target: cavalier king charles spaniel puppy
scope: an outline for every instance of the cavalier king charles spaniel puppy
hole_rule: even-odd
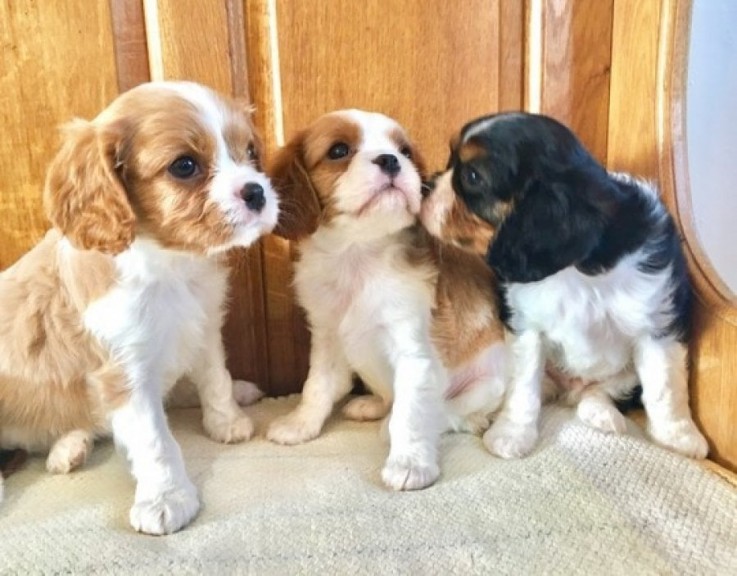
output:
[[[356,110],[329,113],[295,136],[277,156],[269,173],[283,203],[276,234],[298,241],[295,284],[298,301],[306,311],[312,334],[309,372],[298,408],[272,423],[267,432],[268,439],[281,444],[299,444],[318,436],[335,403],[351,391],[353,375],[358,375],[374,395],[357,397],[343,407],[347,417],[360,420],[379,419],[391,412],[388,424],[390,451],[381,475],[385,485],[396,490],[422,489],[439,478],[438,447],[440,433],[449,429],[479,432],[488,427],[488,415],[497,408],[504,394],[505,352],[502,324],[498,317],[491,274],[481,258],[434,241],[416,222],[421,202],[422,160],[400,125],[384,115]]]
[[[688,457],[705,458],[708,444],[692,420],[688,399],[687,347],[691,296],[685,260],[676,228],[653,185],[624,174],[608,173],[589,153],[571,131],[550,117],[523,113],[505,113],[480,118],[467,124],[453,141],[447,171],[438,177],[420,215],[429,232],[458,246],[486,254],[487,262],[497,277],[502,317],[510,335],[511,381],[503,409],[483,439],[491,452],[505,458],[522,457],[531,451],[536,443],[543,381],[546,372],[576,407],[578,416],[589,425],[606,432],[624,432],[627,424],[613,402],[631,395],[639,382],[649,422],[648,431],[654,441]]]
[[[47,469],[64,474],[85,462],[95,437],[111,435],[127,455],[137,484],[129,521],[136,530],[152,534],[172,533],[188,524],[199,510],[198,493],[186,473],[180,450],[168,427],[161,398],[185,375],[195,383],[201,400],[205,431],[218,442],[239,442],[251,437],[253,425],[234,400],[233,382],[226,368],[220,331],[224,316],[228,271],[221,257],[231,247],[249,245],[273,228],[278,218],[277,200],[268,179],[259,168],[259,144],[247,109],[195,83],[147,83],[124,93],[92,121],[75,120],[66,127],[61,147],[48,172],[44,196],[45,209],[54,227],[36,247],[0,275],[0,446],[49,450]],[[253,384],[239,383],[240,393],[252,391]]]

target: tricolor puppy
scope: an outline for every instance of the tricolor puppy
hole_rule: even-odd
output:
[[[608,173],[585,149],[573,133],[550,117],[521,113],[506,113],[481,118],[466,124],[453,144],[447,171],[436,180],[435,188],[423,205],[422,221],[433,234],[464,247],[484,251],[491,238],[486,258],[499,280],[502,316],[511,334],[512,376],[509,394],[501,413],[484,437],[490,451],[505,458],[525,456],[535,446],[541,399],[541,383],[546,370],[576,404],[579,417],[593,427],[609,432],[623,432],[627,425],[611,399],[625,398],[641,383],[651,438],[662,445],[690,457],[705,458],[708,445],[692,420],[688,402],[687,371],[687,344],[691,295],[681,246],[675,225],[652,186],[625,174]]]
[[[391,411],[389,422],[390,452],[381,476],[386,485],[397,490],[420,489],[437,480],[439,434],[448,429],[480,431],[488,426],[487,415],[496,409],[504,394],[504,361],[503,328],[496,312],[491,273],[480,258],[449,247],[442,249],[415,222],[420,209],[422,161],[402,128],[393,120],[380,114],[349,110],[326,114],[293,138],[277,157],[269,173],[283,202],[277,233],[300,242],[294,282],[299,302],[306,310],[312,333],[310,368],[300,404],[292,413],[271,424],[267,438],[279,443],[294,444],[317,438],[335,403],[351,391],[352,376],[357,373],[375,395],[352,400],[343,408],[348,417],[359,419],[379,419]]]
[[[185,375],[197,385],[202,404],[204,428],[212,438],[225,443],[249,439],[253,426],[234,401],[233,383],[226,368],[220,332],[225,308],[227,270],[220,257],[232,246],[247,246],[275,226],[278,201],[258,163],[259,144],[246,109],[193,83],[150,83],[123,93],[93,121],[75,120],[66,127],[62,146],[48,171],[44,201],[54,227],[34,249],[0,275],[0,444],[4,447],[24,447],[35,451],[50,449],[46,467],[53,472],[67,472],[85,462],[95,437],[112,434],[117,445],[127,453],[137,484],[130,520],[136,530],[154,534],[172,533],[186,525],[200,508],[196,489],[187,476],[179,447],[168,428],[161,398]],[[253,392],[253,384],[239,383],[239,393]]]

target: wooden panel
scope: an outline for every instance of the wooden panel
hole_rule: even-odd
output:
[[[505,47],[505,57],[513,61],[522,50],[520,33],[514,31],[522,26],[522,15],[507,3],[505,11],[498,0],[476,0],[459,3],[418,0],[393,1],[389,14],[387,4],[379,0],[359,2],[341,0],[332,2],[278,2],[279,49],[285,133],[289,135],[323,113],[337,108],[354,107],[378,110],[398,119],[420,145],[431,166],[437,169],[445,165],[449,135],[472,117],[498,110],[500,102],[500,31],[503,27],[520,45]],[[521,87],[513,83],[509,88],[521,102]]]
[[[200,82],[226,94],[245,97],[248,86],[244,49],[244,27],[242,6],[235,1],[217,2],[202,2],[198,0],[145,0],[147,39],[152,79],[185,79]],[[258,244],[250,248],[231,251],[229,260],[231,267],[231,304],[223,333],[228,357],[228,367],[234,377],[253,381],[269,392],[266,322],[262,278],[261,248]]]
[[[610,106],[609,143],[607,162],[610,169],[630,171],[649,178],[658,178],[656,109],[658,52],[659,33],[661,18],[661,2],[657,0],[643,2],[639,0],[616,0],[614,7]]]
[[[461,125],[474,117],[503,109],[519,109],[522,105],[522,92],[524,3],[516,0],[475,0],[459,4],[439,1],[403,0],[392,3],[389,15],[387,4],[379,0],[319,2],[276,1],[276,14],[271,11],[275,3],[264,0],[247,3],[249,67],[259,66],[262,72],[248,78],[257,109],[273,119],[264,121],[271,131],[266,140],[272,146],[279,144],[283,132],[287,138],[325,112],[340,108],[355,107],[379,111],[399,119],[419,144],[432,169],[441,169],[446,162],[449,138]],[[280,240],[267,240],[265,279],[269,327],[270,371],[275,388],[284,393],[300,390],[307,369],[308,341],[301,314],[295,304],[291,287],[291,248]]]
[[[687,0],[677,0],[664,4],[661,18],[658,74],[655,80],[656,91],[660,181],[664,197],[682,230],[696,295],[694,333],[691,345],[691,397],[696,419],[710,442],[710,458],[733,471],[737,471],[737,386],[735,382],[737,365],[737,303],[710,264],[699,243],[692,217],[691,194],[699,192],[690,188],[685,128],[689,28],[691,8],[691,2]]]
[[[0,62],[0,116],[3,133],[0,142],[0,269],[6,268],[38,241],[49,225],[43,214],[41,198],[46,168],[58,145],[58,125],[76,116],[92,118],[117,95],[117,86],[109,7],[105,2],[82,3],[75,0],[61,0],[50,3],[30,0],[0,2],[0,44],[3,53]]]
[[[115,53],[117,65],[117,75],[119,92],[123,92],[150,79],[143,7],[142,0],[110,0],[110,5],[114,37]]]
[[[565,123],[576,132],[587,147],[600,161],[605,162],[607,157],[607,139],[613,0],[548,0],[543,3],[542,20],[541,105],[540,112],[550,115]]]

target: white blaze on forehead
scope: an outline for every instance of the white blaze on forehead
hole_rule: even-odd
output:
[[[385,150],[389,148],[397,151],[400,145],[392,138],[392,134],[400,133],[404,136],[404,131],[400,125],[394,120],[382,114],[354,109],[338,111],[337,114],[349,120],[361,128],[361,140],[359,147],[361,151]]]
[[[466,143],[470,139],[475,136],[486,131],[493,125],[497,123],[514,120],[524,116],[521,114],[512,113],[501,116],[498,115],[493,117],[482,120],[468,128],[464,134],[463,133],[462,143]]]

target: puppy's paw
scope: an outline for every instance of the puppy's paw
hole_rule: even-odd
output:
[[[652,439],[660,445],[671,450],[688,457],[698,459],[705,459],[709,451],[708,444],[705,438],[697,428],[694,422],[689,418],[663,426],[656,427],[651,424],[648,431]]]
[[[300,444],[311,440],[319,436],[322,426],[322,422],[316,421],[306,416],[297,410],[296,411],[276,419],[270,424],[266,435],[269,440],[276,443],[286,445],[291,445]]]
[[[372,395],[364,395],[351,400],[343,407],[342,412],[345,417],[351,420],[360,421],[371,421],[378,420],[384,417],[388,414],[390,406],[380,396]]]
[[[479,436],[490,427],[490,421],[487,415],[482,412],[474,412],[470,414],[464,415],[448,414],[448,431],[471,434]]]
[[[440,471],[437,463],[407,456],[389,456],[382,471],[382,479],[385,485],[394,490],[400,491],[421,489],[431,485],[438,479]]]
[[[507,420],[499,420],[493,424],[489,430],[484,434],[483,439],[484,444],[491,453],[505,459],[514,459],[523,457],[529,454],[533,449],[536,443],[538,435],[536,426],[524,425],[514,423]]]
[[[152,497],[136,501],[130,511],[130,523],[136,531],[154,535],[170,534],[179,530],[189,524],[199,511],[200,504],[194,486],[189,482],[188,485],[173,489],[167,490]]]
[[[75,430],[59,438],[52,447],[46,461],[46,467],[49,472],[56,474],[66,474],[83,464],[91,451],[93,444],[93,437],[89,432],[81,430]]]
[[[238,404],[242,406],[248,406],[260,400],[265,394],[257,385],[251,382],[242,380],[233,380],[233,397]]]
[[[238,443],[250,439],[254,431],[254,427],[251,419],[239,410],[227,417],[217,413],[206,413],[203,418],[203,424],[209,436],[214,440],[223,443]]]
[[[615,433],[620,434],[626,432],[627,426],[625,418],[614,405],[596,402],[588,402],[582,401],[577,408],[577,412],[579,419],[589,426],[606,433]]]

